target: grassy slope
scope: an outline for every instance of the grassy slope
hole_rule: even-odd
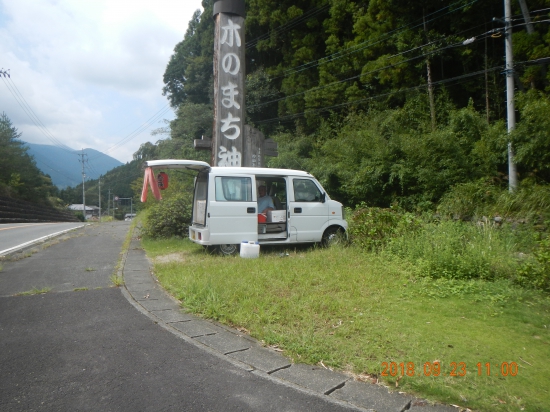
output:
[[[424,281],[415,279],[408,264],[386,259],[351,248],[323,250],[309,248],[290,251],[262,249],[260,259],[249,260],[206,255],[201,248],[187,241],[176,240],[144,241],[144,246],[150,257],[171,256],[156,260],[155,272],[162,284],[192,312],[249,330],[251,335],[269,345],[277,345],[296,362],[319,363],[356,374],[381,374],[383,362],[414,363],[415,375],[401,377],[398,389],[431,399],[486,411],[524,410],[529,411],[548,411],[550,369],[547,365],[550,358],[550,300],[543,295],[513,287],[504,281],[493,283],[478,281]],[[518,376],[499,376],[501,362],[516,362],[519,366]],[[424,376],[423,364],[440,360],[442,370],[440,376]],[[450,377],[451,362],[466,363],[466,376]],[[491,373],[488,377],[484,365],[478,376],[477,362],[491,363]],[[396,377],[387,376],[384,381],[394,388]]]

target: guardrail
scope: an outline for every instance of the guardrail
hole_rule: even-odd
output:
[[[10,198],[0,197],[0,223],[23,223],[46,222],[77,222],[78,220],[72,212],[68,211],[64,211],[49,207],[15,199]]]

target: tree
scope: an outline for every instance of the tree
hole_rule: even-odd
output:
[[[2,113],[0,116],[0,163],[2,166],[0,169],[0,194],[5,196],[14,197],[33,202],[46,204],[50,203],[50,197],[54,197],[58,195],[58,190],[52,183],[50,177],[40,172],[33,159],[27,152],[28,149],[20,139],[21,135],[13,125],[6,114]]]
[[[211,103],[213,96],[213,73],[214,23],[212,16],[213,0],[203,0],[204,11],[202,15],[199,10],[195,12],[192,19],[189,23],[188,29],[183,40],[177,44],[167,66],[163,77],[165,85],[163,89],[163,95],[167,96],[172,106],[176,107],[185,102],[203,104]]]
[[[503,14],[502,0],[442,2],[438,0],[368,0],[246,0],[246,18],[247,122],[278,142],[279,157],[268,160],[270,166],[305,169],[316,175],[331,194],[348,205],[366,201],[373,205],[386,206],[396,202],[409,208],[433,206],[451,186],[481,179],[498,183],[506,178],[505,135],[501,124],[505,116],[503,25],[492,18]],[[172,153],[186,157],[202,156],[193,150],[192,141],[207,133],[211,126],[207,113],[211,110],[213,29],[212,0],[204,0],[204,14],[196,13],[182,42],[178,44],[167,68],[165,92],[173,105],[179,108],[176,120],[171,123],[171,138],[157,142],[157,155]],[[525,101],[514,138],[521,173],[548,182],[547,135],[545,99]],[[522,18],[514,20],[514,36],[518,59],[526,61],[546,57],[550,48],[550,29],[544,22],[548,0],[532,0],[529,4],[532,12],[534,33],[525,33]],[[537,61],[518,64],[516,70],[523,86],[543,90],[547,84],[547,73]],[[518,2],[514,2],[514,14],[521,15]]]
[[[532,90],[528,93],[518,95],[518,103],[521,121],[517,124],[516,128],[512,134],[512,139],[516,153],[516,160],[520,169],[520,173],[523,172],[524,177],[530,176],[534,177],[538,180],[548,184],[550,181],[550,98],[543,93]]]

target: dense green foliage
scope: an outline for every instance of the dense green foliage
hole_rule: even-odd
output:
[[[539,242],[538,247],[534,253],[534,259],[527,262],[518,270],[518,274],[516,282],[523,286],[531,287],[550,291],[550,237],[547,237]]]
[[[332,196],[350,206],[363,202],[369,205],[387,207],[395,203],[411,211],[433,210],[450,188],[483,180],[498,191],[507,185],[507,134],[505,124],[505,79],[502,75],[504,48],[502,24],[492,19],[503,15],[503,3],[498,0],[460,0],[447,4],[431,0],[420,2],[327,0],[248,0],[246,22],[247,121],[279,143],[279,157],[270,159],[270,166],[304,169],[318,177]],[[213,33],[212,0],[203,0],[204,13],[196,12],[183,39],[176,47],[164,75],[164,92],[179,114],[170,126],[170,138],[147,152],[154,157],[182,156],[207,160],[209,155],[192,150],[193,139],[211,134]],[[550,36],[545,23],[547,0],[530,1],[532,34],[527,33],[518,2],[513,3],[513,28],[518,89],[527,91],[518,95],[519,123],[512,137],[521,181],[529,180],[531,185],[547,185],[550,180],[547,155],[550,151],[550,107],[547,96],[548,70],[533,60],[548,57]]]
[[[350,241],[357,246],[372,251],[378,251],[384,248],[390,242],[394,239],[404,235],[406,233],[411,235],[419,230],[421,221],[411,213],[403,213],[392,209],[370,208],[361,203],[356,209],[351,216],[348,231]]]
[[[19,139],[21,135],[13,125],[6,114],[2,113],[0,117],[0,195],[53,206],[57,206],[56,197],[58,193],[57,188],[53,185],[49,176],[43,174],[36,165],[32,157],[28,155],[27,150],[23,142]]]
[[[148,237],[153,238],[188,237],[188,228],[191,220],[192,206],[192,193],[180,192],[171,197],[159,202],[148,208],[147,217],[141,230],[142,234]]]
[[[447,219],[420,218],[410,213],[393,209],[372,208],[361,205],[350,216],[349,238],[353,245],[367,252],[375,252],[392,261],[398,260],[409,266],[412,273],[422,278],[460,280],[505,281],[525,287],[550,291],[550,237],[546,234],[550,221],[529,224],[523,220],[503,219],[491,220],[484,217],[475,222]]]
[[[507,144],[511,138],[515,149],[521,187],[537,193],[543,193],[550,180],[549,74],[546,66],[535,60],[549,56],[550,33],[547,18],[549,0],[529,1],[532,23],[529,33],[518,3],[513,1],[513,36],[516,70],[518,125],[510,138],[506,133],[505,79],[503,75],[504,49],[502,23],[492,18],[503,16],[502,0],[459,0],[446,4],[433,0],[419,2],[331,0],[246,0],[246,93],[247,122],[278,142],[279,157],[270,159],[269,166],[304,169],[318,177],[332,197],[352,207],[362,202],[370,206],[386,207],[397,205],[411,212],[434,211],[444,200],[439,212],[447,215],[506,214],[490,201],[505,201],[502,193],[508,183]],[[214,22],[212,18],[213,0],[203,0],[204,11],[195,13],[181,42],[176,45],[165,72],[163,92],[176,110],[177,118],[153,134],[167,134],[155,143],[144,143],[134,155],[135,161],[119,169],[128,177],[107,178],[104,187],[120,197],[129,197],[131,176],[137,177],[141,161],[162,158],[189,158],[209,161],[210,152],[194,150],[193,139],[211,137],[212,123]],[[97,203],[97,188],[94,183],[85,189],[91,203]],[[81,199],[81,186],[70,193],[63,193],[63,199]],[[522,202],[508,198],[508,204]]]

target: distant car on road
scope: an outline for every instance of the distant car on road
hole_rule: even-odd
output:
[[[130,214],[125,214],[124,219],[126,221],[132,221],[132,219],[137,215],[134,213],[128,213]]]

